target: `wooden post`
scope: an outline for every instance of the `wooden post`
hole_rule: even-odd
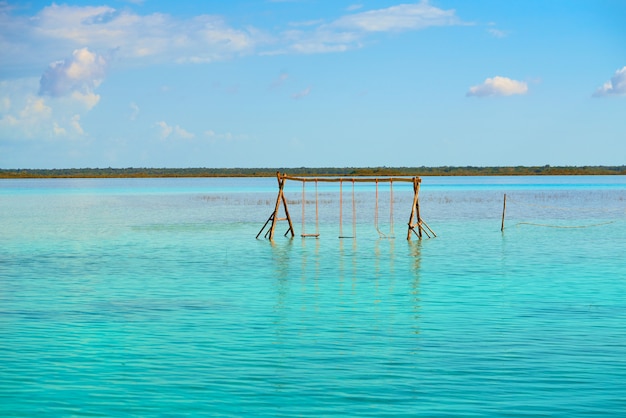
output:
[[[419,200],[419,194],[420,182],[416,177],[414,184],[415,193],[416,197],[416,214],[418,230],[418,235],[419,239],[422,239],[422,221],[420,213]]]
[[[289,229],[285,232],[284,236],[291,232],[291,237],[294,238],[294,233],[293,226],[289,212],[286,199],[284,195],[284,189],[285,179],[286,175],[284,173],[281,177],[277,171],[277,175],[279,176],[279,186],[280,190],[279,194],[280,194],[284,209],[285,214],[285,218],[280,218],[276,220],[287,220],[289,225]],[[271,240],[274,234],[270,234],[270,238]]]
[[[282,198],[283,200],[283,195],[284,179],[281,179],[280,172],[277,171],[276,176],[277,174],[277,179],[279,187],[279,191],[275,205],[275,208],[273,214],[272,221],[269,232],[269,239],[272,240],[273,238],[275,228],[279,209]]]
[[[506,193],[504,194],[503,207],[502,216],[501,227],[501,231],[504,231],[505,220],[506,202]]]
[[[285,176],[283,173],[282,177],[279,171],[276,172],[279,190],[274,210],[259,233],[257,234],[257,238],[262,232],[271,220],[271,224],[270,228],[266,234],[266,238],[273,240],[276,223],[278,221],[287,220],[289,224],[289,228],[284,235],[287,236],[287,234],[291,232],[291,237],[294,238],[294,232],[292,222],[290,217],[286,200],[284,193]],[[285,218],[279,218],[278,215],[280,207],[281,201],[284,208],[285,214]]]
[[[421,219],[419,211],[419,189],[421,180],[417,177],[413,177],[413,184],[414,194],[412,208],[409,221],[408,223],[407,240],[411,240],[411,232],[415,232],[420,239],[422,238],[422,234]],[[418,227],[418,231],[416,232],[415,229],[416,225]],[[414,218],[416,218],[416,222],[414,223]]]

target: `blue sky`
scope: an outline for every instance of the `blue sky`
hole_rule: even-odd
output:
[[[409,2],[385,1],[253,0],[206,1],[104,0],[60,3],[0,1],[0,168],[159,167],[229,167],[513,165],[626,165],[626,2],[622,0],[439,0]]]

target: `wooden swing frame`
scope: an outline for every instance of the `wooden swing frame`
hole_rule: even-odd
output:
[[[279,189],[274,210],[259,232],[256,236],[257,240],[269,224],[269,228],[264,235],[265,239],[273,240],[277,223],[281,221],[287,221],[289,226],[284,236],[291,234],[292,239],[295,235],[293,225],[284,193],[284,187],[287,180],[303,182],[303,200],[302,204],[303,222],[303,228],[302,237],[319,237],[318,222],[319,224],[317,182],[340,182],[340,238],[356,238],[356,210],[354,190],[355,182],[376,182],[376,188],[378,192],[378,183],[390,182],[390,188],[394,182],[409,182],[413,184],[413,201],[407,229],[407,240],[411,240],[413,233],[420,239],[425,235],[429,237],[436,237],[435,233],[423,220],[420,215],[419,200],[419,193],[421,178],[417,177],[384,177],[380,178],[352,177],[299,177],[289,176],[284,173],[276,172]],[[305,198],[305,182],[315,182],[316,186],[316,234],[306,234],[304,230]],[[344,182],[352,182],[353,237],[346,237],[342,235],[342,220],[343,193],[342,186]],[[378,214],[378,193],[376,193],[376,221]],[[281,218],[279,214],[281,204],[284,214]]]

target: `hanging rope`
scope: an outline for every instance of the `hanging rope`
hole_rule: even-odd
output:
[[[375,214],[374,216],[375,228],[378,233],[380,238],[395,238],[394,234],[393,213],[393,184],[390,180],[390,201],[389,205],[390,209],[389,221],[390,225],[390,231],[389,236],[380,230],[379,223],[379,199],[378,182],[378,178],[375,181]]]
[[[375,228],[377,231],[379,235],[379,237],[383,237],[385,235],[380,231],[379,227],[378,218],[378,203],[379,199],[378,190],[378,179],[376,179],[375,184],[375,211],[374,218]]]
[[[343,206],[342,199],[343,194],[342,189],[342,181],[340,178],[340,190],[339,207],[340,213],[339,211],[340,223],[340,227],[339,236],[340,238],[343,237],[342,226],[343,226],[342,213]]]
[[[317,178],[315,181],[315,205],[316,219],[315,234],[307,234],[305,228],[306,223],[305,218],[305,207],[307,203],[306,201],[305,186],[306,182],[302,182],[303,186],[302,193],[302,230],[301,237],[319,237],[319,220],[318,197],[318,191]]]
[[[306,204],[305,189],[305,182],[302,182],[302,235],[305,235],[305,208]]]
[[[356,238],[356,211],[355,190],[355,182],[353,178],[352,181],[352,207],[353,215],[352,213],[353,219],[353,238]]]
[[[316,234],[316,236],[319,236],[319,207],[318,200],[319,202],[318,195],[318,182],[316,177],[315,182],[315,200],[316,226],[315,230]]]
[[[340,179],[340,231],[339,238],[356,238],[356,210],[355,187],[355,181],[356,180],[352,179],[352,232],[353,232],[352,236],[343,236],[343,226],[342,211],[343,205],[342,198],[343,194],[342,189],[342,182]]]
[[[394,237],[394,230],[393,211],[393,203],[394,199],[393,190],[393,180],[390,180],[390,233],[391,237]]]

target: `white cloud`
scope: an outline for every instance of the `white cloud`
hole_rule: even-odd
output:
[[[324,23],[324,20],[320,19],[316,19],[314,20],[303,21],[295,22],[291,22],[290,21],[289,26],[294,27],[306,27],[317,26]]]
[[[247,140],[248,136],[244,134],[234,134],[230,132],[222,133],[218,133],[212,130],[208,130],[203,133],[207,137],[212,141],[210,142],[224,141],[228,142],[242,140]]]
[[[0,116],[0,137],[11,137],[23,139],[45,139],[57,134],[54,131],[53,110],[48,104],[45,99],[36,95],[32,91],[28,92],[28,87],[34,87],[37,79],[32,79],[27,81],[22,80],[14,81],[10,83],[4,82],[0,83],[0,96],[5,104],[5,108]]]
[[[44,99],[33,94],[29,94],[15,101],[7,111],[0,115],[0,138],[14,138],[21,141],[30,140],[44,140],[53,138],[64,132],[58,129],[59,125],[53,118],[53,109],[48,105]],[[3,90],[0,85],[0,95]]]
[[[75,50],[70,58],[52,63],[42,76],[40,80],[39,94],[54,97],[59,97],[68,96],[85,106],[88,110],[94,107],[100,101],[100,96],[94,93],[94,89],[100,85],[104,77],[107,64],[104,58],[90,51],[86,48]]]
[[[274,90],[279,88],[286,82],[289,77],[289,73],[283,72],[274,80],[272,82],[270,86],[270,89]]]
[[[100,100],[98,95],[76,91],[64,97],[41,96],[37,94],[39,87],[39,80],[34,77],[0,82],[0,103],[2,108],[0,114],[0,138],[18,138],[22,140],[48,140],[73,139],[87,135],[80,123],[81,117]]]
[[[214,140],[232,141],[233,139],[233,134],[229,132],[223,133],[224,134],[219,134],[216,132],[211,130],[207,130],[204,134],[205,135],[211,139]]]
[[[80,115],[76,114],[71,119],[70,124],[71,126],[78,135],[83,135],[84,131],[80,123]]]
[[[19,114],[22,119],[27,120],[36,120],[44,118],[46,119],[50,117],[52,112],[51,108],[45,104],[44,99],[32,97],[27,100],[26,106],[21,110]]]
[[[353,32],[335,32],[325,27],[310,33],[299,31],[292,31],[286,34],[289,41],[288,50],[296,53],[311,54],[343,52],[353,48],[358,48],[360,45],[361,36]]]
[[[65,136],[67,133],[66,129],[59,126],[57,122],[54,122],[53,125],[53,132],[55,136]]]
[[[454,10],[443,10],[430,5],[427,0],[416,4],[403,4],[383,9],[373,10],[345,16],[335,21],[332,25],[343,28],[372,32],[416,30],[434,26],[443,26],[459,24],[459,20],[456,16]]]
[[[238,53],[244,53],[255,45],[250,31],[238,30],[228,26],[220,16],[202,15],[189,19],[179,19],[167,14],[156,13],[148,15],[140,15],[127,10],[117,10],[108,6],[90,7],[59,5],[54,4],[43,9],[37,16],[34,26],[30,28],[33,32],[48,39],[60,41],[66,41],[75,45],[88,45],[97,50],[116,50],[121,58],[137,58],[156,57],[160,60],[186,62],[207,62],[226,58]]]
[[[488,33],[494,37],[499,38],[503,38],[508,36],[509,32],[495,28],[496,24],[495,22],[490,22],[486,25],[488,26],[487,31]]]
[[[292,94],[292,98],[296,100],[298,100],[308,96],[309,95],[311,91],[311,87],[308,87],[303,90]]]
[[[0,98],[0,112],[7,112],[11,109],[12,103],[10,98],[8,97],[4,97]]]
[[[184,139],[191,139],[195,137],[195,134],[189,132],[182,128],[177,125],[174,129],[174,133],[177,138]]]
[[[55,97],[63,96],[75,90],[81,90],[85,88],[90,90],[98,86],[102,81],[104,77],[106,66],[106,62],[103,58],[85,48],[74,50],[72,57],[52,63],[42,76],[40,82],[40,94],[46,94]]]
[[[52,113],[52,108],[46,104],[44,99],[31,94],[16,102],[0,119],[0,133],[4,133],[0,137],[14,137],[22,139],[34,139],[41,135],[44,138],[49,138],[53,124]]]
[[[495,77],[486,79],[482,84],[471,87],[466,95],[469,96],[483,97],[492,96],[502,96],[521,95],[526,94],[528,90],[528,86],[526,82],[518,81],[506,77],[496,76]]]
[[[77,102],[85,106],[86,109],[89,110],[96,106],[100,99],[100,95],[94,93],[89,91],[85,92],[76,91],[71,94],[70,97]]]
[[[601,88],[597,89],[593,96],[596,97],[601,97],[615,95],[626,95],[626,66],[622,68],[617,70],[614,75],[610,80],[603,84]]]
[[[348,11],[355,11],[360,9],[364,6],[361,4],[352,4],[345,9]]]
[[[331,22],[314,26],[309,30],[290,30],[282,32],[277,43],[283,43],[281,48],[270,51],[260,52],[268,55],[292,52],[310,54],[341,52],[362,47],[365,38],[377,33],[411,31],[421,30],[429,27],[457,25],[464,24],[456,15],[455,10],[445,10],[430,5],[427,0],[418,3],[408,4],[403,4],[386,8],[347,14]],[[307,26],[303,25],[292,24],[292,26]],[[349,8],[352,12],[358,8]]]
[[[131,111],[130,120],[135,121],[138,116],[140,112],[140,108],[139,107],[136,103],[132,102],[129,104]]]
[[[120,26],[111,26],[110,23],[115,21],[120,18],[120,14],[113,8],[108,6],[70,6],[66,4],[58,5],[54,3],[44,8],[37,14],[33,29],[37,33],[45,37],[56,39],[64,39],[73,41],[84,44],[90,44],[94,36],[98,35],[109,38],[116,37],[119,33],[114,29]]]
[[[162,121],[160,121],[156,123],[157,126],[161,128],[161,137],[162,139],[166,139],[172,134],[173,130],[173,128],[169,126],[166,122]]]
[[[503,38],[508,36],[508,32],[493,28],[490,28],[486,31],[494,37],[499,38]]]
[[[173,126],[168,125],[165,121],[160,121],[155,124],[161,129],[161,139],[185,140],[194,138],[196,135],[180,127],[179,125]]]

